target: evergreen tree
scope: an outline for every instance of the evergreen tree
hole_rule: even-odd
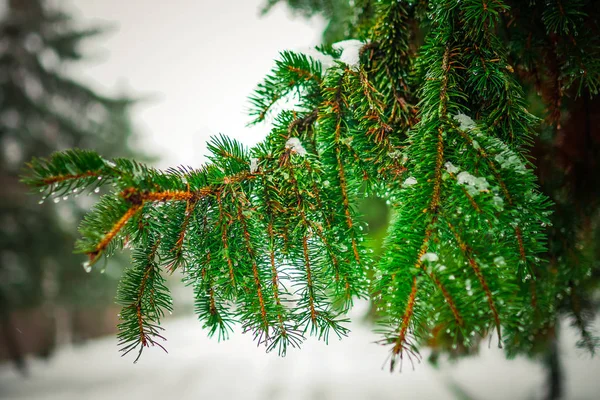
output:
[[[509,60],[519,82],[523,87],[530,111],[541,120],[536,125],[531,160],[536,166],[542,192],[548,195],[554,203],[548,240],[548,251],[543,257],[550,262],[549,277],[552,284],[560,286],[556,294],[557,317],[566,316],[582,335],[578,345],[594,352],[598,340],[588,328],[600,304],[593,298],[598,286],[600,250],[599,243],[599,200],[598,161],[600,154],[600,124],[596,116],[600,107],[598,92],[598,59],[599,55],[598,8],[593,1],[506,1],[510,12],[501,13],[498,34],[505,44]],[[355,1],[353,11],[342,18],[331,15],[332,10],[350,3],[345,0],[313,1],[309,0],[287,1],[287,5],[305,16],[319,14],[329,21],[322,38],[326,42],[363,36],[364,27],[372,25],[376,21],[363,18],[370,15],[375,2],[370,0]],[[557,331],[553,328],[536,337],[536,352],[541,352],[549,368],[550,386],[554,391],[550,396],[557,395],[560,390],[557,386],[560,375],[556,342]],[[424,33],[429,29],[428,20],[420,19],[418,25],[413,24],[412,44],[418,48]],[[281,1],[268,1],[268,8]]]
[[[288,1],[309,13],[329,10],[324,5],[345,4],[341,42],[325,44],[317,56],[285,51],[251,98],[253,123],[272,120],[273,129],[264,142],[250,149],[224,136],[213,138],[209,144],[210,162],[198,170],[179,168],[162,171],[123,158],[108,160],[91,151],[71,150],[32,161],[25,182],[53,197],[104,186],[112,189],[84,219],[77,248],[92,264],[126,246],[133,247],[133,263],[123,276],[118,294],[122,310],[119,336],[125,353],[162,342],[160,319],[172,306],[162,275],[180,267],[195,292],[197,314],[210,333],[226,339],[236,321],[268,349],[284,354],[289,346],[298,347],[308,334],[323,339],[347,334],[345,314],[354,298],[370,296],[378,310],[382,344],[389,346],[391,370],[404,359],[417,360],[422,346],[453,356],[469,354],[483,338],[493,338],[508,356],[539,354],[552,345],[559,316],[568,314],[580,330],[582,345],[593,352],[598,342],[588,328],[595,307],[592,296],[598,285],[598,191],[580,180],[595,171],[599,142],[593,116],[600,76],[597,9],[588,1],[523,2],[475,0],[317,2]],[[357,199],[373,194],[389,202],[394,214],[381,259],[376,262],[364,243],[366,230],[357,213]],[[567,164],[551,163],[553,153],[566,150],[567,121],[577,124],[565,110],[582,117],[585,162],[575,162],[577,178]],[[535,176],[536,161],[545,175]],[[543,120],[528,112],[536,107]],[[581,146],[565,156],[583,153]]]
[[[21,359],[14,328],[10,322],[12,311],[42,306],[49,320],[53,320],[53,307],[58,304],[70,308],[83,306],[104,307],[111,302],[117,282],[105,275],[86,276],[81,269],[73,266],[80,264],[70,249],[76,234],[72,220],[80,217],[84,211],[85,203],[76,200],[73,206],[37,205],[38,201],[27,195],[27,187],[19,183],[19,172],[25,160],[70,147],[93,147],[110,155],[132,155],[126,148],[130,129],[128,124],[127,111],[131,101],[125,98],[112,98],[101,95],[68,77],[65,72],[66,66],[83,59],[79,48],[82,41],[101,33],[102,29],[77,29],[68,15],[40,0],[10,0],[0,25],[0,138],[3,147],[0,156],[2,185],[0,243],[0,314],[6,346],[16,361]],[[50,350],[53,345],[54,327],[39,333]]]

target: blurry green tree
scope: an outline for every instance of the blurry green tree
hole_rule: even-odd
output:
[[[132,101],[124,97],[113,98],[102,95],[69,77],[65,71],[69,64],[79,62],[83,56],[80,50],[81,42],[102,33],[104,28],[81,29],[76,27],[70,16],[41,0],[9,0],[0,24],[0,141],[2,150],[0,155],[2,194],[0,201],[0,321],[4,343],[0,344],[21,367],[25,341],[38,343],[31,348],[41,353],[48,353],[54,345],[56,307],[60,306],[69,313],[82,308],[101,310],[113,301],[117,281],[108,274],[90,276],[85,274],[71,250],[71,244],[75,236],[74,221],[80,217],[83,208],[89,205],[89,199],[81,198],[71,204],[41,205],[27,194],[27,187],[19,182],[18,174],[25,160],[70,147],[92,147],[113,155],[132,155],[127,145],[132,133],[127,114]],[[39,321],[36,337],[31,337],[31,332],[20,332],[16,323],[23,323],[24,310],[36,311]]]

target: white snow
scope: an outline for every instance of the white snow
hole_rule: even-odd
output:
[[[466,188],[470,195],[475,195],[479,192],[488,190],[489,184],[484,177],[476,177],[465,171],[461,171],[457,176],[458,185],[459,183],[468,187]]]
[[[291,137],[286,141],[285,148],[290,149],[297,154],[301,156],[303,156],[307,153],[302,144],[300,140],[296,137]]]
[[[506,261],[505,260],[502,256],[497,256],[499,257],[494,258],[494,264],[495,264],[502,267],[506,265]]]
[[[478,355],[456,362],[441,361],[438,369],[423,361],[412,370],[410,362],[405,359],[402,373],[389,373],[386,359],[389,349],[374,343],[379,337],[372,333],[371,326],[352,323],[350,336],[339,341],[332,337],[329,346],[310,338],[300,350],[291,349],[285,359],[256,347],[249,334],[234,333],[231,340],[219,343],[207,337],[200,324],[194,317],[168,321],[165,325],[169,355],[156,348],[147,349],[137,364],[132,363],[133,357],[121,358],[117,350],[115,336],[92,341],[83,346],[64,348],[48,361],[31,360],[31,376],[25,379],[19,376],[9,364],[0,365],[0,397],[4,400],[94,400],[235,399],[321,399],[325,400],[342,399],[456,399],[452,387],[457,385],[474,399],[511,399],[542,398],[545,381],[544,371],[540,365],[520,357],[513,360],[506,360],[503,352],[494,345],[488,348],[487,339],[483,341]],[[596,377],[600,366],[600,358],[592,358],[575,349],[576,336],[565,321],[560,336],[560,352],[566,380],[565,399],[594,399],[600,391],[600,380]],[[356,321],[369,307],[362,301],[352,317]],[[422,358],[426,360],[429,354],[425,351]]]
[[[408,177],[404,182],[404,186],[411,186],[416,184],[417,182],[417,180],[413,177]]]
[[[255,173],[258,169],[258,159],[256,158],[251,158],[250,163],[250,173]]]
[[[476,127],[474,120],[465,114],[463,113],[457,113],[459,114],[453,116],[454,119],[460,124],[459,128],[462,130],[468,130],[472,129]]]
[[[504,208],[504,202],[502,198],[496,195],[492,199],[494,207],[499,211],[502,211]]]
[[[354,69],[358,69],[360,63],[359,50],[366,44],[359,40],[353,39],[349,39],[351,40],[346,40],[335,43],[331,46],[336,50],[341,50],[342,52],[339,60],[348,65]]]
[[[474,176],[469,173],[465,171],[463,171],[457,176],[457,180],[459,184],[474,184],[475,178]]]
[[[480,191],[485,191],[489,189],[489,184],[487,180],[483,177],[478,177],[477,179],[476,177],[475,184],[476,188]]]
[[[452,174],[456,174],[461,169],[455,166],[450,162],[446,162],[444,165],[447,171]]]
[[[512,169],[517,172],[523,174],[527,171],[525,166],[520,157],[515,154],[511,154],[507,157],[498,156],[496,156],[496,160],[500,163],[502,168],[507,169]],[[500,157],[502,161],[499,161],[499,158]]]
[[[331,55],[325,54],[319,51],[315,47],[311,47],[307,49],[301,49],[300,52],[320,62],[323,70],[324,71],[331,67],[335,65],[335,60]]]
[[[439,258],[437,254],[436,253],[428,252],[427,252],[420,257],[420,261],[424,262],[434,262],[438,261]]]

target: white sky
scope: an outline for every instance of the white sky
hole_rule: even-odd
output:
[[[271,68],[279,52],[286,49],[299,50],[306,49],[319,43],[322,23],[316,20],[309,22],[299,18],[292,18],[284,7],[276,7],[266,16],[260,18],[259,9],[264,0],[174,0],[170,1],[148,0],[58,0],[83,23],[113,24],[117,27],[115,31],[89,42],[85,49],[93,59],[80,65],[72,72],[83,81],[108,93],[117,93],[122,90],[137,96],[149,98],[134,108],[132,117],[137,130],[143,135],[144,147],[161,156],[158,166],[163,167],[181,164],[197,167],[204,161],[205,143],[212,134],[224,133],[251,145],[261,140],[268,131],[268,126],[244,127],[249,120],[246,114],[248,106],[247,97]]]

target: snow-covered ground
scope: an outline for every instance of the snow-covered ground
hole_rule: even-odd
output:
[[[220,343],[208,338],[198,322],[192,317],[169,320],[166,324],[169,355],[157,349],[146,350],[137,364],[132,363],[133,357],[120,358],[116,345],[116,338],[110,337],[90,342],[85,346],[64,348],[48,362],[32,360],[30,378],[22,378],[8,365],[0,365],[0,399],[72,400],[139,399],[345,399],[456,399],[452,387],[457,384],[471,399],[537,399],[543,396],[544,376],[541,366],[523,359],[507,361],[495,346],[482,348],[480,356],[455,363],[442,363],[441,369],[435,369],[426,362],[416,365],[414,372],[406,362],[402,373],[391,373],[381,368],[388,350],[372,343],[376,338],[368,326],[354,323],[350,337],[326,345],[309,339],[302,350],[291,351],[284,359],[255,346],[249,336],[235,333],[229,341]],[[600,358],[594,359],[574,349],[575,335],[567,329],[563,332],[561,344],[562,360],[566,376],[566,399],[597,399],[600,392]]]

